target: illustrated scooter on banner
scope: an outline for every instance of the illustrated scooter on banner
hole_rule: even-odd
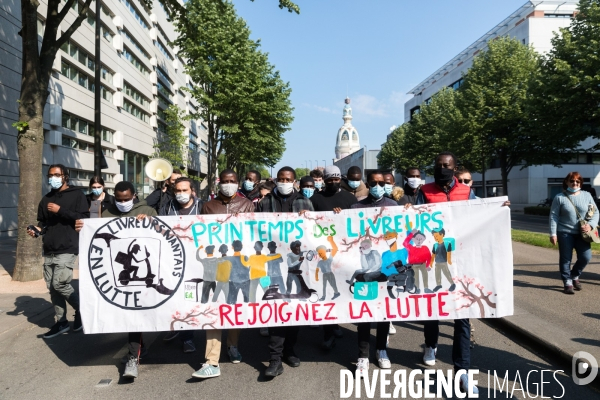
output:
[[[377,284],[383,282],[387,282],[387,290],[389,295],[392,299],[396,299],[392,288],[396,287],[397,294],[406,292],[412,294],[416,293],[414,271],[411,265],[403,265],[401,261],[395,261],[394,266],[398,273],[388,276],[382,273],[374,277],[372,273],[360,273],[356,275],[355,279],[349,286],[349,291],[353,294],[355,299],[365,300],[377,297]],[[365,287],[369,288],[368,293],[373,294],[368,298],[364,298],[362,294]],[[355,290],[357,291],[355,295]]]
[[[268,287],[263,295],[262,300],[279,300],[277,299],[286,300],[296,299],[303,300],[308,300],[314,303],[318,300],[318,296],[317,291],[308,287],[302,276],[302,270],[293,270],[287,272],[296,275],[300,284],[300,291],[295,294],[281,293],[280,290],[279,285],[275,284]],[[306,254],[306,259],[311,262],[315,256],[315,252],[313,250],[309,250]],[[299,253],[303,258],[305,252]]]
[[[123,285],[127,285],[133,281],[141,281],[145,282],[146,286],[156,289],[159,293],[168,295],[174,292],[163,285],[163,279],[160,279],[158,284],[154,284],[153,282],[156,275],[152,273],[150,261],[150,253],[145,245],[144,248],[146,257],[139,260],[134,256],[142,250],[139,244],[134,244],[137,239],[134,239],[129,245],[126,253],[122,252],[118,252],[114,261],[119,264],[123,265],[123,270],[119,273],[118,280]],[[139,277],[137,274],[139,267],[132,265],[134,260],[137,263],[145,262],[147,270],[146,277]]]

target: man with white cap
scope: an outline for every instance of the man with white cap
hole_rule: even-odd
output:
[[[351,193],[341,189],[341,173],[339,168],[333,164],[325,168],[324,173],[324,181],[325,185],[324,190],[313,195],[310,199],[313,205],[315,211],[332,211],[338,213],[345,209],[349,209],[359,200]],[[342,337],[342,332],[338,324],[332,325],[324,325],[324,341],[322,347],[327,350],[332,349],[335,344],[335,337]]]

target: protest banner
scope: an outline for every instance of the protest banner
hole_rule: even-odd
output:
[[[340,214],[308,212],[301,216],[290,213],[254,213],[235,215],[213,215],[154,217],[138,221],[135,217],[85,220],[80,239],[80,290],[83,325],[85,333],[262,327],[267,326],[443,319],[501,317],[513,314],[513,262],[510,232],[510,209],[502,206],[505,197],[417,206],[344,210]]]

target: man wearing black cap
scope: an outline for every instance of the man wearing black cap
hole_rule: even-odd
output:
[[[350,209],[353,204],[357,203],[357,198],[352,194],[341,189],[341,173],[339,168],[333,164],[325,168],[324,175],[325,189],[319,193],[315,193],[310,199],[313,205],[315,211],[332,211],[338,213],[345,209]],[[324,341],[322,346],[325,350],[329,350],[333,348],[335,344],[335,337],[342,337],[342,332],[338,324],[324,325]]]

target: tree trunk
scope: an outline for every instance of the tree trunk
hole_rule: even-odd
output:
[[[42,162],[44,137],[43,130],[43,117],[44,109],[48,95],[48,85],[50,76],[44,76],[38,52],[37,25],[37,2],[24,0],[21,5],[23,30],[21,31],[23,52],[21,89],[19,107],[19,121],[22,125],[18,135],[19,177],[18,222],[18,231],[16,261],[12,279],[18,281],[28,281],[42,279],[41,238],[33,239],[27,235],[27,226],[31,224],[37,225],[37,208],[41,198],[42,178]]]

